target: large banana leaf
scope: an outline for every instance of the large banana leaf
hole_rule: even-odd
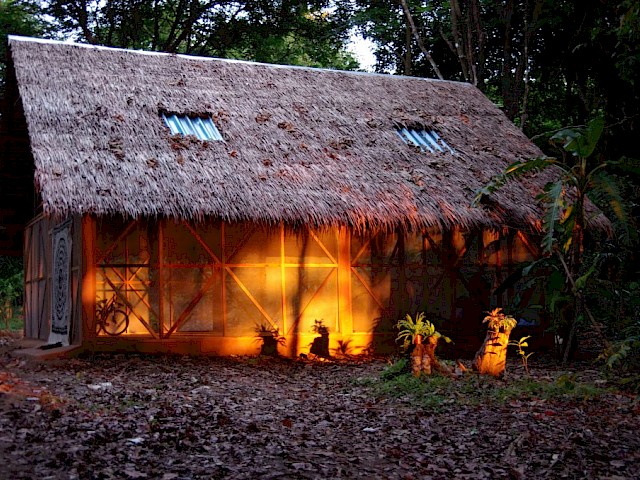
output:
[[[593,152],[602,134],[604,127],[604,120],[601,116],[591,120],[586,127],[574,127],[561,130],[550,138],[551,142],[561,143],[564,150],[571,153],[575,156],[582,158],[588,158]]]

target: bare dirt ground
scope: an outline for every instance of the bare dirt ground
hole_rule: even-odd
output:
[[[468,391],[444,399],[436,409],[419,405],[413,396],[380,395],[377,385],[386,362],[297,362],[269,359],[224,359],[181,357],[99,356],[32,364],[9,356],[14,341],[0,337],[0,477],[4,479],[331,479],[335,478],[400,479],[485,479],[563,478],[620,479],[640,478],[640,409],[636,397],[612,390],[593,398],[541,400],[529,395],[500,402],[468,402],[475,393]],[[532,373],[549,382],[563,373],[551,368]],[[606,387],[605,380],[595,378],[599,385]],[[484,382],[481,388],[498,388]]]

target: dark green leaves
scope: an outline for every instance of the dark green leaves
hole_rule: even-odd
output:
[[[571,153],[575,156],[582,158],[588,158],[593,152],[602,134],[604,127],[604,119],[600,116],[590,121],[586,127],[575,127],[564,129],[558,132],[549,139],[553,143],[562,144],[562,148],[566,151]]]
[[[617,236],[624,245],[630,245],[637,240],[637,231],[634,227],[632,218],[628,210],[628,206],[621,193],[615,177],[610,175],[603,171],[599,171],[591,177],[591,190],[590,195],[594,201],[603,207],[607,206],[608,212],[612,218]]]
[[[471,206],[476,206],[481,202],[483,197],[493,193],[510,181],[514,180],[523,176],[541,171],[553,165],[562,166],[556,159],[549,157],[539,157],[525,162],[517,161],[510,165],[502,174],[495,177],[486,185],[477,192]]]

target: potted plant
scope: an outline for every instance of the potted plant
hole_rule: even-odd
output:
[[[502,308],[497,308],[489,312],[485,312],[489,315],[484,318],[483,323],[487,323],[488,327],[487,333],[484,341],[477,353],[474,359],[473,368],[482,374],[487,374],[497,377],[503,377],[506,366],[507,345],[508,347],[510,333],[517,324],[517,320],[512,316],[502,312]]]
[[[262,342],[260,353],[260,355],[274,356],[278,356],[278,345],[285,345],[285,338],[279,334],[279,329],[270,324],[264,323],[256,324],[255,329],[256,335]]]
[[[310,353],[324,358],[330,358],[329,347],[329,328],[325,326],[322,319],[318,320],[316,319],[312,328],[312,332],[321,336],[315,338],[311,344]]]
[[[399,331],[396,341],[402,340],[404,348],[406,349],[410,356],[412,372],[415,376],[419,376],[423,373],[430,374],[434,369],[442,373],[449,374],[448,369],[442,366],[438,361],[435,355],[435,349],[440,339],[450,343],[451,339],[437,332],[433,323],[426,319],[424,312],[416,314],[415,319],[408,314],[402,319],[398,320],[396,327]],[[408,349],[412,344],[414,345],[413,349]]]
[[[488,329],[495,332],[503,333],[510,332],[517,325],[517,321],[513,316],[504,314],[502,311],[502,308],[497,308],[489,312],[485,312],[489,314],[484,318],[483,323],[488,323]]]
[[[437,332],[433,323],[426,319],[424,312],[420,312],[413,318],[408,313],[404,319],[397,320],[396,327],[399,331],[396,341],[403,340],[403,346],[405,349],[412,344],[420,344],[432,336],[438,339],[443,338],[447,343],[451,343],[451,339]]]

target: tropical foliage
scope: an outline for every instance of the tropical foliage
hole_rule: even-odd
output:
[[[525,349],[529,347],[527,340],[532,336],[524,336],[517,341],[513,341],[509,342],[508,346],[515,346],[517,349],[517,353],[520,357],[524,368],[527,373],[529,373],[528,364],[528,359],[535,352],[526,353]]]
[[[348,21],[339,15],[341,7],[335,7],[332,14],[328,8],[333,3],[325,0],[303,2],[291,0],[252,2],[162,0],[116,1],[53,0],[47,3],[44,10],[55,22],[59,34],[93,44],[197,55],[237,58],[272,63],[280,63],[339,68],[355,68],[357,64],[344,48],[349,26]]]
[[[434,324],[431,321],[427,320],[424,312],[420,312],[413,317],[408,314],[403,319],[399,319],[396,324],[396,327],[399,331],[396,341],[402,341],[404,349],[416,341],[416,337],[420,336],[424,339],[433,336],[443,340],[449,344],[452,340],[448,337],[443,335],[436,331]]]
[[[624,169],[632,172],[640,170],[636,162],[629,160],[613,162],[592,158],[604,130],[604,120],[596,117],[585,126],[562,129],[551,136],[550,142],[560,148],[561,158],[542,157],[525,162],[515,162],[477,193],[474,204],[478,205],[484,196],[491,194],[510,180],[552,168],[555,179],[547,183],[538,198],[544,208],[542,249],[545,253],[557,255],[568,290],[573,298],[573,317],[567,324],[565,335],[563,362],[567,361],[575,344],[576,330],[584,313],[596,324],[595,320],[585,304],[583,290],[586,283],[595,270],[595,266],[583,270],[583,260],[585,245],[585,232],[588,227],[587,216],[587,199],[591,197],[608,206],[608,211],[615,217],[619,242],[628,245],[635,240],[635,230],[632,226],[632,220],[614,177],[606,171],[612,168]]]
[[[502,308],[497,308],[487,313],[489,314],[484,318],[483,323],[487,323],[489,330],[496,331],[510,331],[516,326],[517,322],[515,318],[502,312]]]
[[[12,319],[15,313],[15,309],[21,302],[23,294],[23,279],[22,260],[9,257],[0,257],[0,316],[1,324],[4,329],[9,329],[9,323]]]

